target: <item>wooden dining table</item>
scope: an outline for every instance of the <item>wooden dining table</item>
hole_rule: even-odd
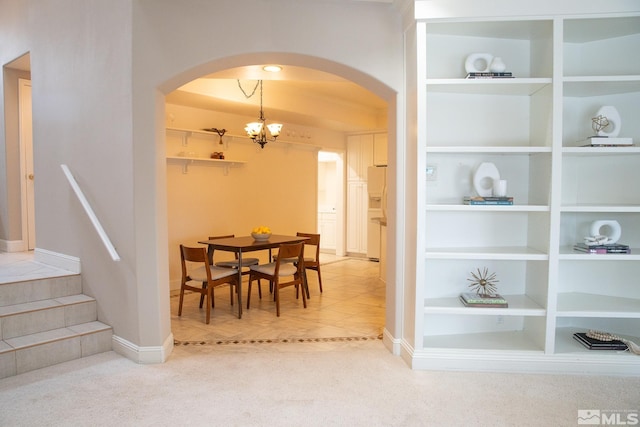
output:
[[[199,243],[208,245],[209,262],[212,262],[214,250],[218,250],[237,253],[239,266],[241,266],[243,253],[264,250],[269,250],[269,262],[271,262],[271,249],[276,248],[281,244],[286,244],[304,242],[309,237],[280,235],[271,235],[268,240],[256,240],[251,236],[243,236],[199,241]],[[237,288],[238,298],[238,318],[242,318],[242,267],[238,268],[238,284]],[[306,288],[306,277],[304,280]],[[303,292],[309,292],[303,289]]]

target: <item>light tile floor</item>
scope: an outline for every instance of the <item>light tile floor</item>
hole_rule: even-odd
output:
[[[385,313],[385,285],[378,277],[380,264],[361,259],[340,259],[330,260],[325,256],[322,262],[323,294],[319,292],[317,274],[313,271],[307,272],[311,296],[305,310],[301,299],[295,299],[295,288],[283,288],[281,295],[281,317],[276,316],[275,302],[269,297],[268,284],[263,282],[263,299],[258,298],[257,286],[253,287],[250,310],[246,310],[246,277],[243,286],[243,319],[237,319],[237,306],[230,306],[228,288],[224,287],[216,291],[215,307],[212,311],[210,324],[205,324],[205,310],[199,308],[199,294],[185,295],[182,317],[177,316],[179,297],[173,295],[171,299],[172,329],[177,345],[218,345],[284,342],[320,342],[343,341],[381,338]]]
[[[309,284],[311,295],[305,310],[301,299],[295,299],[295,290],[291,288],[283,289],[281,296],[281,317],[276,317],[275,304],[269,297],[267,283],[263,283],[263,300],[258,299],[257,286],[253,289],[250,309],[246,310],[246,277],[243,286],[243,301],[245,305],[242,319],[237,319],[237,306],[230,306],[228,289],[222,288],[216,292],[216,307],[212,310],[210,325],[205,324],[205,310],[199,308],[199,294],[186,294],[182,316],[177,316],[179,298],[176,294],[171,296],[171,313],[172,331],[177,345],[204,344],[216,345],[277,342],[312,341],[347,341],[355,339],[378,339],[382,334],[385,312],[385,285],[379,278],[379,263],[362,259],[337,257],[327,254],[321,254],[323,285],[323,294],[319,292],[317,274],[313,271],[308,272]],[[6,253],[0,251],[0,283],[71,274],[69,272],[34,261],[32,252]]]
[[[10,253],[4,252],[0,252],[0,284],[13,282],[30,280],[48,277],[58,277],[74,273],[65,270],[53,267],[34,261],[34,257],[33,252],[14,252]]]

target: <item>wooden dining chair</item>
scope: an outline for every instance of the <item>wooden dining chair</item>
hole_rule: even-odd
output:
[[[202,308],[202,301],[206,296],[206,323],[210,324],[210,312],[212,307],[214,307],[214,288],[220,286],[228,284],[233,288],[238,285],[237,273],[234,269],[214,267],[209,264],[209,260],[206,248],[202,247],[187,247],[180,244],[182,275],[179,304],[178,316],[181,316],[184,296],[184,291],[188,290],[199,293],[201,296],[200,308]],[[189,284],[192,281],[200,282],[201,286],[196,287]],[[233,289],[231,291],[231,300],[233,303]]]
[[[255,279],[262,279],[269,280],[273,289],[277,316],[280,317],[280,289],[291,286],[295,286],[297,294],[303,283],[303,251],[304,247],[303,243],[296,243],[294,244],[281,244],[275,261],[267,264],[254,265],[250,267],[247,302],[247,309],[250,309],[250,302],[252,283]],[[303,307],[307,308],[306,295],[303,289],[302,295]],[[294,264],[286,259],[298,259]]]
[[[295,234],[299,237],[307,237],[307,240],[304,241],[305,251],[303,251],[304,264],[305,286],[307,283],[306,279],[307,275],[307,270],[313,270],[317,272],[320,292],[323,292],[321,272],[320,269],[320,234],[298,232]],[[296,262],[296,259],[287,259],[286,262]],[[309,297],[308,285],[306,289],[307,295]],[[307,256],[308,254],[312,254],[312,256]]]
[[[321,293],[323,292],[322,281],[320,267],[320,234],[306,233],[302,232],[298,232],[296,236],[305,237],[309,238],[304,242],[305,248],[311,248],[314,253],[312,257],[306,257],[307,253],[304,254],[304,261],[305,275],[307,270],[313,270],[317,272],[319,285],[319,289]]]

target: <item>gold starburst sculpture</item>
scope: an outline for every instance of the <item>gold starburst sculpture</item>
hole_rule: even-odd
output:
[[[479,268],[477,270],[477,274],[473,272],[470,273],[473,278],[466,279],[472,283],[468,286],[479,295],[495,295],[497,288],[496,283],[500,282],[496,278],[496,274],[494,273],[489,274],[488,269],[485,267],[481,272]]]
[[[600,132],[610,125],[610,123],[607,117],[602,115],[599,115],[599,116],[592,118],[592,129],[595,131],[596,135],[600,135]]]

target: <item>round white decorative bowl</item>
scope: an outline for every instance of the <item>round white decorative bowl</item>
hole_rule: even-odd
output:
[[[261,241],[265,241],[269,239],[270,238],[272,234],[270,233],[256,233],[252,232],[251,234],[254,239],[254,240]]]

